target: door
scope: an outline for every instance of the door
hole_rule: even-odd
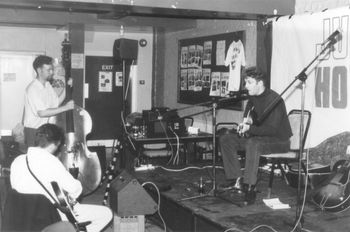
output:
[[[1,135],[11,135],[11,131],[16,125],[22,121],[24,106],[24,94],[26,86],[32,81],[35,75],[32,65],[33,61],[37,54],[32,53],[10,52],[0,52],[0,119],[0,123]]]

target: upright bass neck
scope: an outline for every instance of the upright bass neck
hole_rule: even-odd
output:
[[[66,35],[64,40],[62,43],[62,60],[65,71],[66,89],[66,97],[65,101],[73,100],[72,99],[72,87],[68,84],[69,80],[71,77],[71,44],[68,38],[68,35]],[[66,132],[69,133],[73,132],[74,134],[74,123],[73,112],[70,110],[66,112]]]

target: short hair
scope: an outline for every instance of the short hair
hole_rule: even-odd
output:
[[[42,148],[45,148],[51,144],[54,144],[58,146],[57,152],[58,150],[59,152],[62,146],[65,142],[65,135],[63,129],[54,124],[46,123],[48,124],[44,124],[37,129],[36,132],[35,145]],[[56,153],[53,155],[57,155]]]
[[[53,64],[53,58],[45,55],[41,55],[37,56],[33,62],[33,67],[36,72],[37,70],[37,68],[41,67],[46,64],[47,65],[49,65]]]
[[[266,75],[256,67],[250,67],[245,70],[245,78],[250,77],[256,80],[257,81],[263,81],[264,85],[266,84]]]

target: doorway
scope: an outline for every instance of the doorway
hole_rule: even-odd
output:
[[[0,132],[0,136],[7,136],[11,135],[11,131],[16,125],[22,121],[24,106],[24,95],[26,86],[32,81],[35,75],[32,65],[33,61],[38,54],[39,53],[25,52],[9,52],[11,51],[3,52],[0,51]]]

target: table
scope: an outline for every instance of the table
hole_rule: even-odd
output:
[[[138,154],[139,155],[140,155],[143,148],[143,145],[148,144],[171,143],[177,143],[177,138],[174,136],[170,136],[150,137],[138,136],[136,137],[128,134],[128,138],[131,143],[134,144],[136,150]],[[188,134],[181,136],[179,136],[179,143],[183,143],[186,148],[189,143],[194,143],[194,145],[199,142],[213,141],[213,136],[211,133],[201,132],[197,133],[199,134]],[[185,163],[188,164],[189,157],[188,156],[187,152],[185,152]],[[194,154],[196,154],[196,146],[194,146]]]

